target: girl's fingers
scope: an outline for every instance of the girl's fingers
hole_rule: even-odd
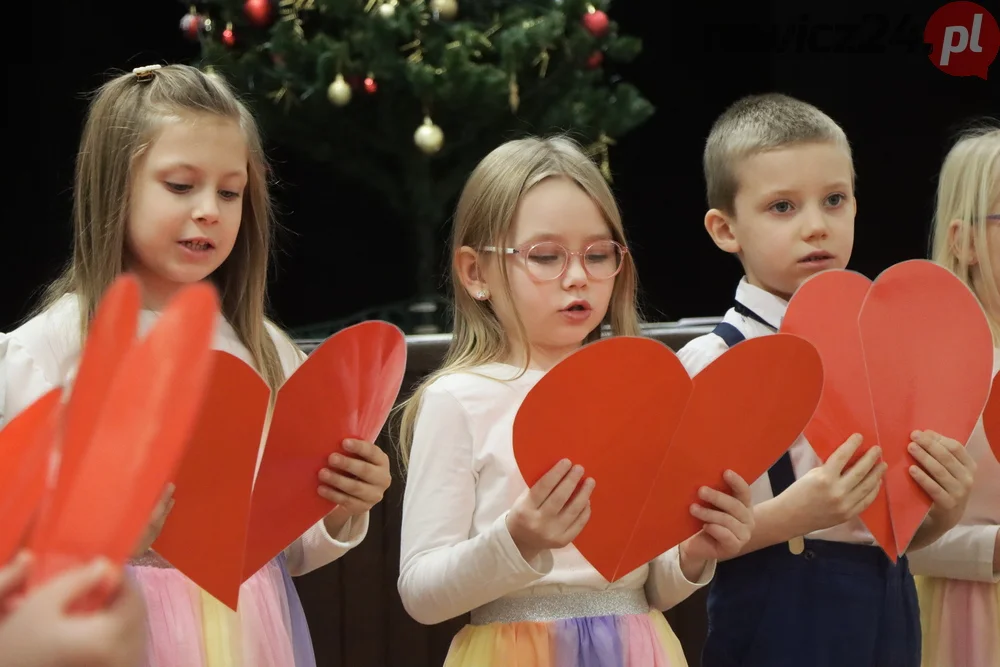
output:
[[[576,465],[569,471],[539,508],[540,510],[555,515],[560,513],[573,494],[583,476],[584,472],[582,466]]]
[[[531,503],[535,508],[540,507],[572,468],[571,462],[567,459],[564,459],[559,462],[536,482],[531,488],[529,492]]]

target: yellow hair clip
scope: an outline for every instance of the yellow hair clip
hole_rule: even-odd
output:
[[[132,73],[137,76],[138,81],[143,82],[152,80],[153,77],[156,70],[160,70],[161,66],[157,64],[134,68]]]

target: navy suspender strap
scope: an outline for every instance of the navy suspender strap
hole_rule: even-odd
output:
[[[768,476],[774,497],[786,490],[795,480],[790,454],[787,450],[768,471]],[[730,348],[745,340],[745,336],[733,325],[725,322],[721,322],[714,328],[713,333],[719,336]],[[747,316],[772,328],[774,328],[754,313]],[[753,313],[739,303],[737,311],[744,310],[748,313]]]
[[[738,301],[734,305],[734,310],[739,314],[750,319],[754,320],[772,330],[773,331],[777,332],[777,328],[759,315]]]
[[[734,326],[726,322],[721,322],[714,328],[713,333],[721,337],[729,348],[733,347],[737,344],[745,339],[744,335]]]

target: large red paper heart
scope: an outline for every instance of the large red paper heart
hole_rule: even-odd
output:
[[[59,483],[59,476],[66,480],[72,478],[90,443],[95,422],[112,380],[119,369],[122,359],[134,342],[139,304],[139,285],[132,275],[123,275],[116,280],[103,296],[91,321],[73,389],[66,404],[62,406],[63,388],[52,389],[27,408],[5,429],[4,455],[14,467],[3,467],[17,478],[0,485],[18,504],[0,513],[5,518],[4,549],[20,546],[31,519],[46,524],[52,508],[64,506],[71,485]]]
[[[991,392],[982,418],[986,437],[997,460],[1000,461],[1000,372],[994,378],[991,387]]]
[[[147,337],[130,347],[109,385],[88,445],[69,476],[60,471],[58,484],[70,487],[61,494],[62,503],[53,503],[36,527],[30,545],[36,559],[28,584],[29,590],[68,568],[101,556],[118,565],[126,561],[146,527],[165,486],[174,473],[186,447],[211,370],[211,343],[218,314],[218,301],[214,288],[205,282],[185,287],[169,304]],[[91,605],[101,604],[102,600],[93,599]]]
[[[342,442],[350,437],[373,442],[383,427],[401,388],[406,362],[406,339],[396,326],[371,320],[340,331],[317,348],[278,391],[269,426],[264,423],[271,391],[250,367],[235,359],[219,364],[190,450],[176,479],[175,506],[154,548],[194,582],[232,609],[237,608],[240,585],[331,511],[335,506],[318,495],[318,474],[333,452],[343,453]],[[255,481],[254,467],[263,438],[267,440]]]
[[[803,340],[784,334],[751,339],[732,348],[691,380],[672,350],[654,340],[624,337],[611,338],[584,347],[550,370],[529,392],[518,411],[513,429],[515,459],[528,486],[532,486],[563,457],[581,465],[596,482],[591,501],[591,517],[573,545],[609,581],[617,580],[698,532],[703,526],[688,513],[692,503],[699,503],[698,490],[705,485],[731,494],[722,474],[730,468],[750,483],[764,473],[794,441],[815,410],[822,384],[822,366],[817,352]]]
[[[7,563],[23,545],[25,536],[45,496],[47,474],[54,450],[56,428],[61,410],[62,390],[55,387],[26,408],[0,430],[0,518],[0,567]]]
[[[879,444],[888,467],[884,486],[891,524],[891,542],[884,527],[884,505],[868,512],[863,518],[887,553],[904,554],[931,505],[930,498],[911,477],[907,469],[916,462],[906,450],[914,430],[933,430],[965,444],[985,405],[990,385],[993,351],[991,334],[983,310],[969,289],[949,271],[927,260],[910,260],[886,269],[868,288],[859,302],[860,287],[868,280],[851,272],[837,270],[820,273],[805,282],[790,302],[781,331],[798,335],[817,346],[829,375],[816,416],[804,432],[818,455],[824,459],[853,432],[865,433],[867,445]]]
[[[125,274],[115,280],[102,297],[89,325],[77,372],[69,391],[70,399],[63,408],[55,447],[58,452],[58,465],[54,466],[40,511],[41,521],[46,522],[51,508],[66,507],[68,495],[73,487],[66,481],[74,478],[84,457],[89,450],[97,423],[113,382],[121,370],[124,359],[135,344],[141,299],[139,282],[133,275]]]

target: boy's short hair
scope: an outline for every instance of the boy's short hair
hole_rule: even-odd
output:
[[[842,146],[851,155],[850,145],[843,130],[833,119],[813,105],[782,94],[771,93],[744,97],[727,108],[716,120],[707,139],[703,157],[703,165],[709,207],[732,213],[738,186],[736,168],[740,160],[761,153],[802,143],[831,142]],[[852,158],[852,181],[854,176]]]

